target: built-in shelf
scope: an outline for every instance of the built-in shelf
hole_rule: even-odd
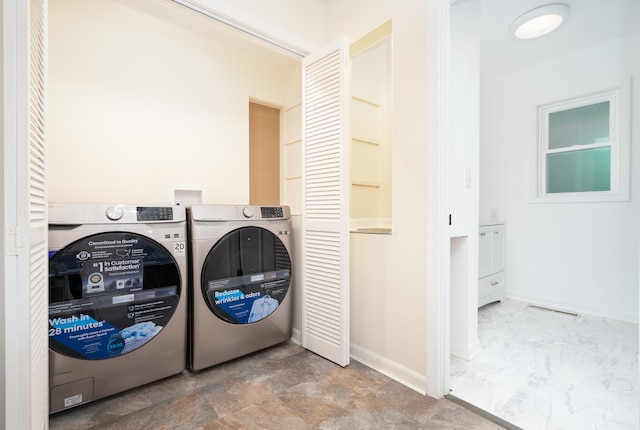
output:
[[[351,97],[349,101],[350,151],[350,232],[359,235],[390,235],[392,222],[392,186],[391,162],[392,158],[392,89],[391,22],[391,20],[360,41],[356,41],[350,46],[351,66]]]
[[[366,187],[377,188],[381,187],[379,182],[367,181],[359,180],[355,180],[351,182],[353,186],[357,186]]]
[[[380,143],[369,139],[360,138],[356,137],[352,137],[352,141],[355,143],[360,143],[369,145],[378,146],[380,145]]]
[[[369,228],[359,228],[351,230],[351,233],[374,234],[391,234],[393,229],[389,228],[375,227],[371,227]]]
[[[352,100],[370,105],[377,108],[380,107],[380,104],[357,96],[352,96]]]

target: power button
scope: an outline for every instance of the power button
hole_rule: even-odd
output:
[[[254,214],[253,208],[249,207],[244,207],[242,211],[243,214],[245,218],[251,218],[255,215]]]
[[[112,206],[112,207],[107,208],[106,213],[107,218],[113,221],[117,221],[123,217],[124,213],[123,209],[120,207],[116,207]]]

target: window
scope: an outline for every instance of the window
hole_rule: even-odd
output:
[[[623,132],[622,123],[628,128],[628,123],[621,120],[620,90],[615,90],[543,106],[539,108],[539,143],[538,200],[554,202],[628,200],[628,134]],[[621,154],[627,155],[622,159]]]

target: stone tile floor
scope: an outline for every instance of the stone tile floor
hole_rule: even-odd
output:
[[[591,429],[606,430],[638,430],[640,426],[640,375],[638,366],[639,350],[638,324],[585,315],[578,316],[531,307],[528,303],[509,299],[499,303],[492,303],[478,310],[478,333],[482,351],[470,361],[452,357],[450,385],[454,396],[524,429],[575,430]]]
[[[447,399],[436,400],[422,395],[355,361],[344,369],[306,350],[291,341],[197,373],[188,372],[110,397],[50,416],[50,430],[100,429],[152,429],[156,430],[165,429],[356,429],[501,429],[502,427]]]

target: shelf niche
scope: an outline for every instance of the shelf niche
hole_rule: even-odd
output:
[[[350,151],[351,203],[350,223],[352,232],[378,234],[391,234],[392,218],[392,114],[391,108],[392,102],[392,52],[391,21],[389,21],[351,45],[350,49],[352,78],[351,82],[352,94],[350,111],[351,141]]]

